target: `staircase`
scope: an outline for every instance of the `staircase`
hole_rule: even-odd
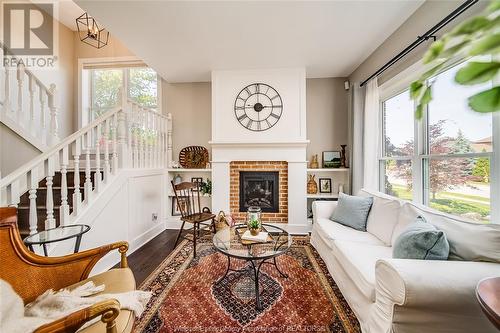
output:
[[[57,88],[54,84],[47,87],[21,63],[14,69],[4,68],[0,69],[0,121],[41,151],[43,153],[0,180],[0,206],[12,206],[18,208],[18,224],[23,237],[47,229],[77,223],[85,211],[92,209],[100,195],[124,169],[151,169],[166,168],[172,160],[172,114],[165,116],[156,110],[143,107],[128,98],[124,92],[120,90],[120,105],[104,114],[90,124],[62,140],[58,137],[58,109],[56,103]],[[0,41],[0,55],[12,54]]]
[[[126,98],[122,96],[122,105],[106,113],[87,126],[74,133],[39,156],[0,180],[0,206],[13,206],[18,208],[18,224],[23,237],[50,228],[77,223],[84,210],[91,209],[100,192],[104,191],[118,174],[124,169],[151,169],[166,168],[172,159],[172,114],[165,116],[152,109],[145,108]]]
[[[57,89],[55,84],[52,84],[48,87],[31,72],[25,68],[24,64],[19,63],[17,68],[2,67],[0,71],[0,121],[41,151],[45,151],[51,146],[59,142],[58,125],[58,108],[56,104],[57,96]],[[5,54],[11,54],[10,50],[0,42],[0,58]]]
[[[52,197],[54,205],[51,212],[47,210],[47,196],[50,186],[47,186],[47,180],[45,179],[39,182],[36,195],[36,200],[37,230],[43,230],[54,227],[58,227],[61,225],[62,189],[62,173],[58,171],[54,173],[53,182],[51,188],[53,197]],[[18,228],[23,238],[30,234],[30,227],[29,223],[30,213],[30,195],[29,191],[21,195],[18,207]],[[68,183],[66,188],[68,192],[72,193],[75,189],[74,176],[74,171],[67,171]],[[71,214],[73,210],[73,196],[69,195],[66,200],[69,207],[69,213]],[[84,188],[85,184],[85,172],[80,171],[80,178],[79,188]],[[96,171],[91,171],[91,180],[99,176]],[[92,190],[95,190],[95,181],[92,181]],[[85,202],[85,194],[82,192],[82,201]],[[104,172],[99,171],[101,180]],[[52,221],[52,225],[48,223],[45,221]]]

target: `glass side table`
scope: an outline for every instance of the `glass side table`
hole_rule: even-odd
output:
[[[47,245],[49,243],[54,243],[73,238],[76,238],[76,241],[74,249],[74,253],[78,253],[83,234],[84,234],[90,230],[90,226],[86,225],[75,224],[73,225],[63,226],[45,230],[29,236],[24,239],[24,243],[28,246],[31,251],[34,252],[33,245],[42,245],[44,254],[46,256],[48,256]]]

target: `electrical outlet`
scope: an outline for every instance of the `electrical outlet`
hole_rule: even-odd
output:
[[[158,214],[156,213],[152,213],[152,221],[154,222],[158,221]]]

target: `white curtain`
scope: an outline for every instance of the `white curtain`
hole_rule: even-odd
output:
[[[366,91],[365,95],[364,112],[363,141],[363,187],[372,190],[378,190],[379,177],[378,162],[380,147],[380,116],[379,106],[380,102],[379,95],[377,78],[374,78],[367,83]]]
[[[350,120],[349,120],[351,131],[350,137],[351,155],[350,159],[351,173],[351,193],[356,195],[363,186],[363,134],[365,88],[360,86],[358,82],[352,84],[350,89],[349,110],[349,114]]]

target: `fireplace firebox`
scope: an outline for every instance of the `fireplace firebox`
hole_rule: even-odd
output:
[[[239,212],[246,212],[249,206],[257,206],[261,208],[263,212],[279,212],[279,172],[255,171],[239,171],[239,178],[240,182],[239,187]]]

